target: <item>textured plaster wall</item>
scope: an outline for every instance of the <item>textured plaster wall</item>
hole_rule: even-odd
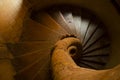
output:
[[[21,31],[22,24],[24,20],[23,20],[25,16],[24,16],[26,12],[27,9],[24,4],[23,0],[0,0],[0,42],[5,42],[3,43],[9,42],[13,42],[18,40],[20,35]]]

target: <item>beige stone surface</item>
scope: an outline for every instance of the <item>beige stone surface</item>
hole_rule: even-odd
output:
[[[7,42],[11,42],[18,41],[20,36],[23,24],[23,22],[25,17],[26,11],[27,13],[27,8],[24,4],[24,0],[1,0],[0,3],[0,42],[5,42],[3,43]]]

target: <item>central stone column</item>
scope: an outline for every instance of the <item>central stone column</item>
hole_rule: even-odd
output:
[[[56,43],[54,48],[51,61],[53,73],[53,76],[55,80],[62,80],[68,78],[71,74],[72,76],[72,68],[76,68],[75,67],[77,68],[77,66],[73,60],[73,59],[77,60],[78,57],[75,56],[77,56],[79,51],[77,50],[77,46],[81,47],[81,43],[79,39],[70,37],[68,38],[66,38],[61,40]],[[81,48],[80,52],[82,50]]]

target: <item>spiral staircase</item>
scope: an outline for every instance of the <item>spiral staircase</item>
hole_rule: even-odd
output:
[[[80,6],[64,5],[56,5],[49,7],[45,8],[41,8],[36,5],[31,6],[37,9],[30,10],[27,16],[24,21],[24,25],[20,28],[19,29],[12,27],[14,28],[16,32],[12,31],[8,34],[12,34],[21,33],[18,31],[22,31],[19,40],[14,42],[9,42],[9,38],[13,37],[14,36],[7,36],[8,38],[7,37],[6,39],[6,35],[3,35],[6,40],[3,40],[7,42],[3,42],[5,44],[0,44],[0,51],[3,54],[0,54],[1,63],[0,66],[1,70],[5,66],[3,65],[10,67],[9,64],[12,63],[12,65],[15,70],[14,74],[10,72],[8,67],[4,69],[8,71],[6,74],[10,74],[10,76],[14,76],[15,79],[16,80],[52,80],[51,75],[50,58],[51,60],[50,53],[53,48],[54,44],[62,38],[68,37],[70,36],[78,38],[82,43],[82,51],[80,59],[76,62],[78,66],[97,70],[101,70],[105,69],[109,66],[108,62],[112,62],[111,55],[115,57],[113,51],[114,53],[116,49],[116,54],[120,52],[118,46],[114,51],[114,46],[117,46],[113,44],[115,42],[119,44],[119,40],[117,41],[113,41],[118,39],[118,37],[110,37],[114,35],[115,35],[115,31],[113,28],[114,33],[109,33],[110,29],[112,29],[111,27],[105,27],[107,26],[103,24],[105,23],[107,24],[107,20],[101,20],[100,16],[95,16],[97,15],[92,13],[95,13],[88,10],[89,9],[78,7]],[[8,80],[8,78],[6,79],[0,77],[1,80]],[[49,6],[45,1],[45,3],[43,2],[44,5],[48,5]],[[2,39],[0,36],[0,43],[2,42]],[[0,71],[0,75],[5,72]],[[23,16],[21,12],[19,17]],[[114,59],[113,61],[112,65],[115,61]],[[22,24],[21,22],[17,25]],[[23,9],[23,13],[24,11],[26,9]],[[3,59],[7,59],[8,60],[3,60]],[[39,2],[35,4],[39,4]],[[10,80],[14,80],[14,79],[10,79]],[[74,5],[74,2],[70,2],[73,3]],[[114,19],[113,16],[112,19]],[[115,24],[115,22],[112,23]],[[117,34],[117,29],[116,32]]]
[[[31,18],[28,18],[25,25],[19,42],[15,43],[8,43],[7,45],[10,51],[13,55],[14,59],[12,60],[12,64],[14,65],[16,72],[17,72],[15,76],[16,80],[50,80],[51,75],[50,70],[50,52],[55,43],[59,40],[64,36],[67,35],[71,35],[75,36],[82,41],[82,49],[83,51],[81,55],[82,55],[78,62],[76,63],[81,67],[90,68],[99,70],[100,69],[105,69],[105,65],[106,65],[109,59],[110,49],[110,40],[104,25],[97,17],[90,12],[86,10],[81,8],[69,7],[55,7],[57,8],[52,7],[51,8],[34,12],[32,12]]]

